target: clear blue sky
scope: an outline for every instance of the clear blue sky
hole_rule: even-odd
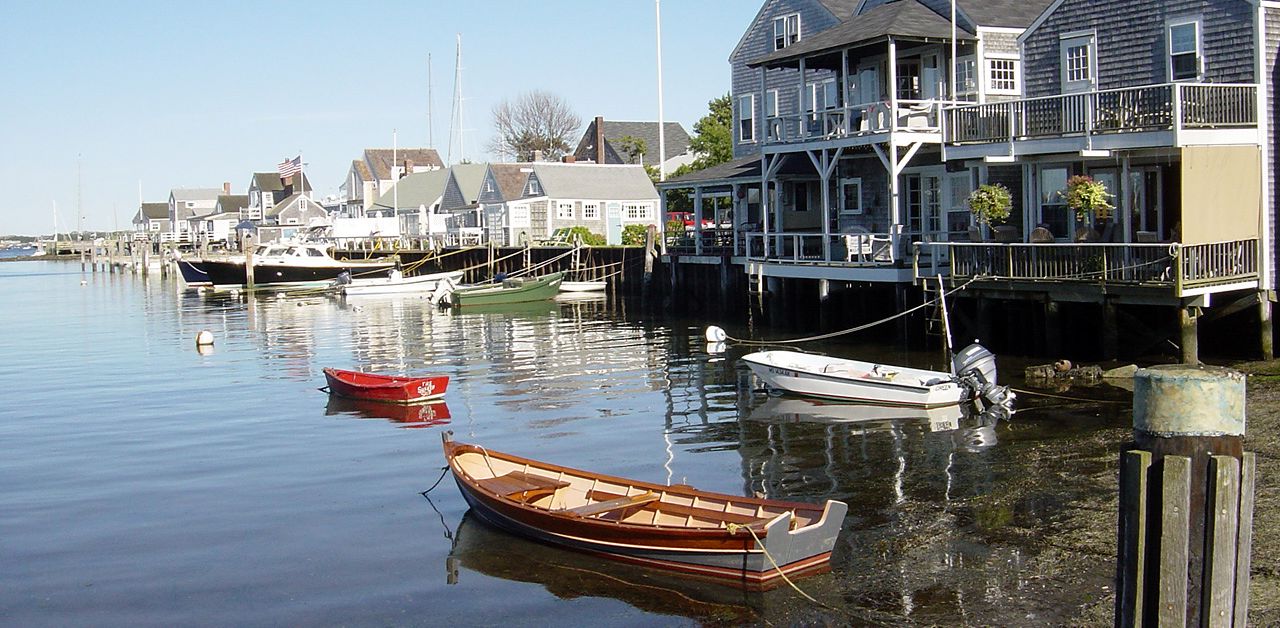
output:
[[[166,201],[170,187],[217,187],[230,180],[234,193],[245,193],[252,172],[273,170],[278,162],[301,152],[317,194],[335,193],[351,163],[366,147],[391,147],[394,128],[400,147],[428,145],[428,53],[431,57],[435,147],[445,156],[454,83],[455,34],[462,34],[465,156],[473,161],[489,160],[490,111],[497,102],[537,88],[562,96],[586,122],[598,114],[615,120],[657,120],[655,0],[450,0],[391,2],[81,2],[9,0],[0,3],[0,148],[0,233],[49,234],[56,202],[60,230],[76,224],[77,186],[85,229],[126,229],[137,210],[139,181],[145,202]],[[707,101],[729,91],[728,56],[761,4],[739,0],[667,0],[662,3],[664,114],[689,129],[706,111]]]

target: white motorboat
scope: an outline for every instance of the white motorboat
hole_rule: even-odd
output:
[[[816,399],[783,396],[771,397],[751,410],[750,417],[755,420],[793,422],[837,423],[856,423],[860,425],[890,425],[902,423],[925,425],[930,432],[956,430],[966,414],[963,403],[932,408],[846,403]]]
[[[974,344],[957,353],[953,360],[953,373],[903,367],[794,351],[774,350],[751,353],[742,358],[756,375],[764,381],[768,387],[801,395],[883,405],[910,406],[928,408],[956,405],[968,401],[980,401],[990,405],[1011,405],[1013,396],[1008,388],[996,385],[995,357],[982,346]]]
[[[463,276],[463,271],[452,271],[407,277],[403,276],[397,271],[392,271],[389,276],[353,280],[349,283],[339,284],[340,291],[347,296],[384,295],[389,294],[434,293],[442,282],[455,286]]]

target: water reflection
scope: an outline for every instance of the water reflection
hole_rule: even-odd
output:
[[[393,422],[407,424],[403,427],[425,427],[449,424],[451,417],[447,404],[442,401],[420,404],[396,404],[347,398],[330,394],[324,413],[329,416],[347,416],[358,418],[384,419]]]

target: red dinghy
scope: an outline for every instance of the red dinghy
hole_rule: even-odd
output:
[[[351,398],[402,404],[416,403],[441,398],[445,394],[448,383],[448,376],[441,375],[424,377],[391,376],[328,368],[323,369],[331,393]]]

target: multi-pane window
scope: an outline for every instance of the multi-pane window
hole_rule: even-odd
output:
[[[754,121],[754,94],[739,96],[739,109],[738,113],[739,125],[739,142],[755,142],[754,132],[755,128]]]
[[[1198,22],[1189,22],[1172,24],[1168,27],[1169,61],[1170,75],[1173,81],[1186,80],[1195,80],[1200,76],[1199,26]]]
[[[651,207],[649,205],[631,204],[624,204],[623,207],[626,219],[631,220],[650,220]]]
[[[840,205],[839,209],[842,214],[863,214],[862,201],[862,186],[860,178],[843,178],[839,180],[840,193],[839,200]]]
[[[558,202],[556,205],[556,219],[573,219],[575,214],[575,206],[573,202]]]
[[[1019,90],[1018,75],[1018,60],[1007,58],[989,58],[988,63],[989,91],[995,93],[1017,94]]]
[[[779,50],[797,42],[800,40],[800,17],[798,13],[778,17],[773,20],[774,32],[774,50]]]
[[[1086,81],[1091,80],[1089,47],[1087,43],[1081,45],[1069,46],[1066,50],[1066,75],[1068,81]]]
[[[584,203],[583,208],[583,213],[582,218],[585,220],[596,220],[600,218],[599,209],[599,203]]]
[[[972,56],[964,56],[957,59],[955,68],[956,94],[959,99],[969,99],[977,94],[978,90],[978,80],[976,66],[976,59]]]

